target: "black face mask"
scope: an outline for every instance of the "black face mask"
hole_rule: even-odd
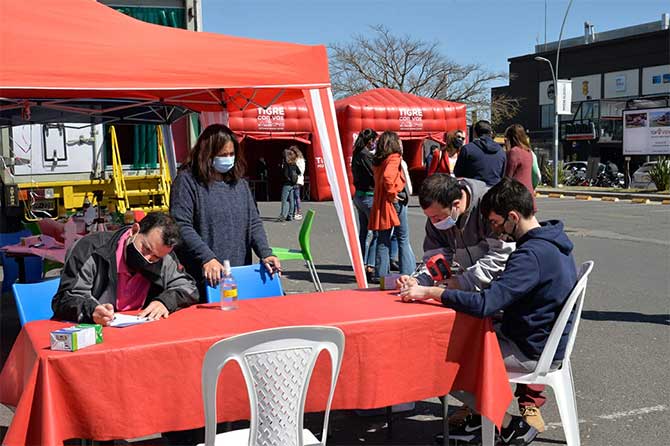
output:
[[[125,253],[125,259],[127,267],[131,270],[137,272],[151,272],[155,274],[156,270],[160,271],[160,261],[153,263],[147,261],[145,257],[140,253],[135,245],[133,240],[126,246]]]
[[[463,140],[459,139],[454,139],[453,144],[454,147],[458,149],[460,149],[463,145]]]

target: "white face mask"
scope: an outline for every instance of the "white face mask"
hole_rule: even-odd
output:
[[[434,227],[439,230],[447,230],[451,228],[456,225],[456,220],[453,216],[454,210],[453,212],[453,208],[452,211],[450,215],[444,219],[432,224]]]

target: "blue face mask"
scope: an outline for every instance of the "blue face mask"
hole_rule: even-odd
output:
[[[217,156],[213,158],[212,165],[215,170],[220,173],[226,173],[234,166],[235,160],[235,155],[226,157],[224,156]]]
[[[453,211],[451,215],[450,215],[446,218],[435,223],[433,223],[433,225],[436,229],[444,231],[449,229],[456,225],[456,219],[453,218]]]

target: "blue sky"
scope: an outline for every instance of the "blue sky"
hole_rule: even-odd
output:
[[[493,71],[508,71],[507,58],[534,52],[534,44],[543,42],[545,33],[545,0],[386,0],[203,0],[204,31],[255,38],[309,44],[325,44],[346,42],[355,34],[367,33],[368,25],[383,24],[398,34],[407,34],[415,38],[430,41],[438,41],[444,54],[460,63],[479,63]],[[588,20],[595,25],[596,32],[660,20],[662,12],[670,12],[670,3],[661,0],[574,0],[567,19],[563,39],[583,35],[583,23]],[[568,0],[547,0],[547,41],[557,40]]]

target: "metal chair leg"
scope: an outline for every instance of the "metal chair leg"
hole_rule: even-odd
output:
[[[448,395],[440,397],[443,407],[443,437],[444,439],[443,444],[445,445],[449,444],[449,433],[448,412],[449,408],[448,401]]]
[[[393,434],[393,415],[392,406],[386,406],[385,411],[386,418],[387,424],[387,438],[391,438]]]
[[[317,281],[316,277],[314,277],[314,272],[312,269],[312,264],[309,260],[305,260],[305,265],[309,271],[309,275],[312,276],[312,283],[313,283],[317,293],[321,291],[319,288],[319,285]]]
[[[318,273],[313,262],[309,261],[306,261],[307,265],[308,263],[308,268],[310,268],[310,272],[312,273],[312,277],[315,284],[316,289],[319,293],[324,291],[319,278]]]

